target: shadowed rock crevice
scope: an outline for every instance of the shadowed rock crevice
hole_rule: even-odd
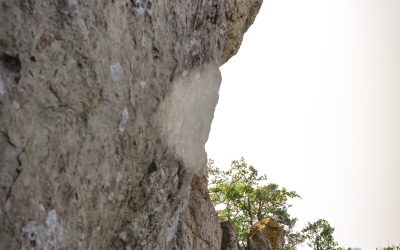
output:
[[[12,86],[17,86],[20,80],[21,76],[21,63],[18,57],[8,55],[8,54],[4,53],[0,55],[0,64],[2,68],[1,70],[0,68],[0,72],[2,72],[6,81]]]

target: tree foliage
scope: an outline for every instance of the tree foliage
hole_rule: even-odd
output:
[[[319,219],[319,220],[313,223],[309,222],[307,226],[302,230],[302,232],[307,240],[307,245],[317,250],[329,249],[333,249],[337,245],[336,244],[333,237],[334,228],[330,226],[328,222],[327,221],[323,219]]]
[[[240,244],[244,247],[246,244],[247,232],[250,227],[257,222],[265,218],[270,217],[274,218],[277,222],[284,226],[286,245],[285,249],[294,249],[297,244],[301,243],[303,237],[298,233],[292,232],[297,219],[290,216],[287,209],[291,206],[288,202],[290,198],[301,197],[294,191],[289,191],[284,188],[280,188],[277,184],[272,183],[266,184],[267,179],[266,175],[259,175],[257,170],[252,166],[247,164],[243,158],[238,161],[236,160],[232,161],[230,170],[224,171],[214,166],[214,162],[209,159],[208,166],[208,171],[211,176],[209,187],[211,199],[216,207],[221,220],[230,220],[235,223]]]
[[[323,219],[319,219],[318,221],[311,223],[310,222],[302,229],[302,234],[308,246],[312,247],[315,250],[346,250],[351,248],[339,247],[333,236],[334,229],[327,221]]]

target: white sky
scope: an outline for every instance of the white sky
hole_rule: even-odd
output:
[[[206,149],[208,155],[220,167],[229,167],[231,160],[238,159],[242,156],[262,173],[266,173],[270,181],[298,192],[304,199],[293,202],[292,215],[298,217],[300,228],[308,221],[326,218],[335,229],[335,237],[342,246],[360,247],[364,250],[375,249],[376,245],[400,244],[400,1],[396,0],[265,0],[255,23],[246,34],[240,52],[221,68],[223,79],[220,96]]]

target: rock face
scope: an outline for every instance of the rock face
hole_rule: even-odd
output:
[[[270,218],[266,218],[252,226],[248,234],[248,241],[247,250],[257,250],[261,249],[270,250],[283,250],[284,242],[284,234],[283,229],[274,219]]]
[[[194,175],[192,182],[192,190],[190,195],[189,204],[179,223],[174,239],[171,243],[170,249],[219,249],[222,235],[221,229],[218,216],[214,208],[209,196],[206,174],[202,171]]]
[[[224,221],[220,223],[222,233],[221,250],[239,250],[240,248],[236,230],[234,222],[230,221]]]
[[[213,208],[207,200],[204,175],[206,160],[204,145],[207,140],[221,81],[219,67],[238,51],[244,32],[253,21],[261,4],[261,0],[239,1],[196,0],[170,1],[144,0],[54,0],[44,1],[2,0],[0,6],[0,223],[0,249],[157,249],[180,248],[180,230],[186,226],[191,229],[184,233],[191,242],[192,249],[208,246],[220,246],[220,232]]]
[[[230,58],[238,52],[241,43],[243,38],[243,35],[253,23],[256,16],[262,4],[263,0],[236,0],[234,1],[226,1],[228,12],[226,24],[227,24],[227,34],[228,40],[221,59],[223,63],[227,62]]]

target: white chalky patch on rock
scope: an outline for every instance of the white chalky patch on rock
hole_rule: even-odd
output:
[[[195,38],[192,38],[192,40],[190,40],[190,48],[192,48],[197,45],[198,45],[198,43]]]
[[[165,136],[164,140],[168,143],[170,147],[175,149],[176,158],[182,160],[186,170],[195,172],[201,167],[206,156],[204,150],[204,146],[207,141],[214,112],[218,99],[218,93],[221,80],[221,76],[218,67],[213,64],[205,64],[198,68],[188,71],[187,76],[175,80],[172,90],[158,109],[160,122],[163,136]]]
[[[147,83],[144,81],[140,81],[139,83],[142,89],[146,89],[147,87]]]
[[[49,228],[53,228],[58,224],[57,215],[55,210],[51,210],[51,212],[50,210],[46,219],[46,223]]]
[[[122,179],[123,177],[121,173],[119,172],[117,173],[116,182],[119,183]]]
[[[58,218],[57,214],[55,210],[48,211],[47,217],[45,221],[47,225],[41,225],[35,220],[29,222],[26,226],[22,228],[22,232],[26,235],[31,242],[34,242],[38,249],[57,249],[61,247],[60,244],[63,239],[63,230],[59,222],[58,223]],[[38,209],[41,210],[41,208]]]
[[[136,13],[141,14],[143,14],[145,11],[146,10],[142,7],[140,6],[135,9]]]
[[[108,201],[112,201],[114,197],[114,192],[111,192],[108,196],[108,198],[107,196]]]
[[[127,233],[125,232],[123,232],[119,234],[120,239],[121,239],[126,242],[127,240]]]
[[[184,47],[186,47],[186,51],[189,52],[191,51],[193,56],[197,55],[199,52],[199,42],[194,38],[192,38],[189,43],[189,44]]]
[[[145,35],[143,34],[141,38],[141,45],[144,47],[146,47],[147,43],[147,39]]]
[[[129,117],[127,106],[126,108],[125,106],[122,113],[122,117],[121,122],[119,126],[119,128],[120,132],[124,132],[126,125],[127,122]]]
[[[19,110],[20,106],[18,102],[14,100],[12,103],[12,107],[17,110],[18,108]]]
[[[140,14],[144,14],[146,10],[145,9],[141,0],[136,0],[135,3],[135,9],[136,13]]]
[[[110,69],[112,77],[115,80],[120,80],[124,75],[124,71],[121,65],[119,64],[121,63],[117,63],[112,65],[111,65]]]
[[[41,212],[45,212],[45,208],[44,208],[43,204],[39,204],[39,211]]]

